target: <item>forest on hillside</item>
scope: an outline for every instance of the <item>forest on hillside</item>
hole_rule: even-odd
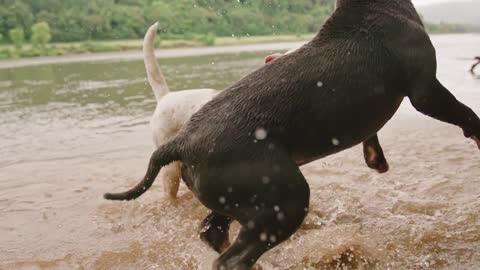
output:
[[[333,5],[332,0],[174,0],[0,0],[0,34],[8,39],[11,29],[22,29],[26,40],[30,40],[33,24],[40,22],[47,22],[51,33],[51,41],[56,42],[94,40],[136,39],[142,37],[146,28],[155,21],[160,21],[161,35],[165,38],[186,38],[194,34],[210,34],[216,36],[233,36],[307,33],[316,31],[332,11]]]
[[[160,34],[154,46],[171,47],[217,45],[220,38],[229,37],[237,41],[241,38],[247,38],[253,43],[258,42],[262,39],[273,42],[282,40],[282,35],[286,35],[288,40],[303,39],[302,35],[316,32],[333,11],[334,0],[154,0],[0,0],[0,59],[49,55],[58,55],[138,49],[142,46],[139,42],[148,27],[154,22],[159,21]],[[467,26],[442,23],[438,24],[427,24],[427,31],[434,33],[479,31]]]

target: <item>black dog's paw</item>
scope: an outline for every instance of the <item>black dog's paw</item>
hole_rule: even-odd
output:
[[[383,174],[381,173],[385,173],[388,172],[389,168],[389,165],[386,160],[383,162],[377,163],[377,165],[374,169],[378,171],[376,172]]]
[[[477,145],[480,150],[480,133],[477,133],[475,132],[471,129],[467,129],[463,128],[463,133],[466,138],[469,138],[473,140]]]
[[[203,220],[201,224],[199,229],[200,237],[203,242],[207,244],[213,249],[219,253],[221,253],[227,249],[230,245],[228,237],[229,236],[228,231],[228,227],[218,226],[211,220],[217,217],[213,215],[211,215],[204,220]]]
[[[365,161],[368,167],[375,170],[379,173],[386,173],[389,169],[389,165],[382,151],[377,151],[373,148],[372,147],[368,147],[364,153],[364,155]]]
[[[375,170],[379,173],[384,173],[388,172],[389,168],[389,165],[387,161],[385,160],[374,160],[376,161],[367,162],[368,167]]]

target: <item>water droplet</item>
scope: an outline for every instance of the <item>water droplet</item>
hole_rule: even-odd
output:
[[[280,211],[280,207],[277,205],[275,205],[274,208],[275,212],[279,212]]]
[[[271,235],[270,238],[270,242],[275,243],[277,241],[277,237],[275,235]]]
[[[257,140],[263,140],[267,138],[267,131],[263,128],[257,128],[255,131],[254,135]]]
[[[274,150],[275,149],[275,145],[272,143],[271,142],[268,146],[269,151],[270,150]]]
[[[250,229],[254,229],[255,227],[255,223],[253,221],[249,221],[247,224],[247,227]]]
[[[277,214],[277,219],[280,221],[284,219],[285,215],[281,212],[280,212],[278,213]]]
[[[226,202],[226,198],[222,196],[220,198],[219,196],[219,201],[221,204],[225,204]]]
[[[317,87],[323,87],[323,82],[319,81],[317,83]]]
[[[262,176],[262,181],[264,184],[268,184],[270,182],[270,178],[268,176],[264,176],[263,178]]]
[[[337,138],[333,137],[335,138],[332,138],[332,143],[334,146],[338,146],[340,143],[340,142]]]
[[[231,193],[233,192],[233,188],[232,187],[228,187],[227,190],[230,194]]]
[[[263,243],[264,242],[267,240],[267,234],[265,233],[261,233],[260,235],[260,239]]]

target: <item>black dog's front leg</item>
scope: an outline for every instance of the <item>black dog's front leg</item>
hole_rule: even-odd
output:
[[[465,137],[473,139],[477,144],[480,150],[480,119],[470,108],[460,102],[435,78],[428,88],[416,89],[410,93],[409,97],[412,104],[416,109],[426,115],[441,121],[462,127]]]
[[[383,150],[380,144],[377,134],[376,134],[363,142],[363,150],[365,161],[368,167],[376,170],[380,173],[386,173],[389,169],[389,165],[384,155]]]

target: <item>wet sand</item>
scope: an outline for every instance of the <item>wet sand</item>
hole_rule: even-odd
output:
[[[53,85],[41,80],[18,83],[12,79],[0,80],[1,113],[0,160],[0,269],[209,269],[216,256],[198,238],[197,227],[208,211],[182,186],[179,200],[172,203],[163,197],[161,181],[157,181],[149,192],[135,202],[110,202],[102,199],[103,192],[125,189],[135,184],[144,173],[153,145],[147,124],[152,107],[152,102],[140,70],[127,80],[118,80],[127,73],[116,75],[102,74],[92,83],[92,74],[73,76],[62,85]],[[473,142],[464,138],[460,129],[431,119],[415,111],[406,99],[397,115],[378,133],[391,167],[389,173],[379,175],[364,164],[361,148],[357,147],[301,167],[311,187],[311,210],[302,228],[289,240],[271,251],[259,260],[265,269],[474,269],[480,268],[480,151]],[[480,49],[480,35],[434,36],[439,59],[439,78],[462,101],[480,114],[480,81],[468,74],[468,61],[459,59]],[[261,55],[232,58],[199,59],[181,60],[197,64],[197,73],[175,62],[165,62],[168,76],[177,87],[197,84],[195,74],[202,72],[201,86],[214,86],[219,72],[239,70],[236,74],[222,74],[228,81],[261,64]],[[102,99],[75,106],[84,98],[89,100],[92,96],[115,100],[112,105]],[[27,90],[46,91],[51,88],[59,89],[48,95],[36,96]],[[130,75],[134,67],[141,68],[140,62],[127,69]],[[93,66],[80,66],[83,71]],[[28,71],[19,68],[16,74]]]

